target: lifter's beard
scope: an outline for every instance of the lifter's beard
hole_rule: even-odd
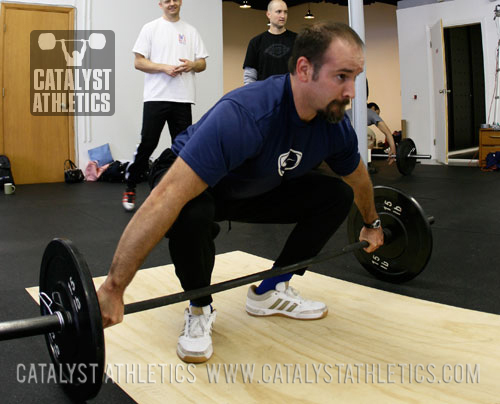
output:
[[[343,101],[334,100],[328,104],[326,108],[317,111],[318,116],[323,119],[330,123],[335,124],[340,122],[344,117],[345,111],[345,107],[349,104],[350,100],[348,99]]]

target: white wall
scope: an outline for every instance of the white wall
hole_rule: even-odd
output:
[[[87,150],[105,143],[109,143],[114,158],[118,160],[130,160],[140,139],[140,132],[142,120],[144,73],[134,69],[132,48],[143,24],[162,16],[162,11],[155,0],[126,2],[115,0],[98,1],[94,0],[92,4],[92,30],[114,30],[116,40],[116,105],[114,117],[91,117],[91,141],[86,143],[80,142],[80,165],[83,160],[88,160]],[[207,60],[207,70],[196,75],[197,102],[193,109],[193,122],[197,121],[222,95],[222,6],[220,0],[183,0],[180,18],[196,27],[202,37],[210,56]],[[171,143],[166,124],[160,143],[152,157],[158,156]]]
[[[130,160],[140,139],[140,131],[142,122],[143,84],[144,74],[134,69],[132,48],[142,26],[146,23],[163,15],[157,0],[126,1],[112,0],[16,0],[15,3],[26,3],[72,7],[76,8],[76,30],[112,30],[115,34],[116,97],[115,112],[114,116],[90,117],[76,117],[75,122],[75,131],[77,150],[77,163],[82,169],[88,163],[88,150],[106,143],[110,144],[111,151],[114,159],[121,160]],[[196,122],[222,95],[223,78],[222,61],[222,5],[220,0],[183,0],[180,18],[196,27],[203,39],[209,53],[206,71],[197,75],[197,102],[193,109],[193,121]],[[165,148],[170,145],[170,137],[166,128],[159,145],[152,157],[156,157]]]
[[[443,27],[449,27],[476,23],[480,23],[482,32],[485,75],[485,89],[486,115],[488,113],[494,89],[495,59],[498,38],[496,25],[493,20],[495,7],[500,1],[480,0],[454,0],[445,2],[406,8],[397,10],[401,84],[402,118],[407,120],[408,128],[408,135],[416,142],[418,153],[436,155],[436,149],[434,143],[435,134],[434,121],[433,81],[432,66],[430,61],[429,28],[435,24],[439,19],[443,19]],[[413,100],[416,94],[418,99]]]

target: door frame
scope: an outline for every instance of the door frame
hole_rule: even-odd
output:
[[[68,28],[74,31],[75,25],[75,9],[70,7],[32,4],[24,3],[19,3],[1,2],[1,9],[0,46],[0,87],[4,89],[4,33],[6,21],[6,14],[8,10],[19,10],[36,11],[55,12],[67,14],[68,20]],[[75,161],[76,146],[75,143],[75,117],[68,114],[68,132],[69,158],[73,161]],[[4,108],[3,95],[1,92],[0,95],[0,154],[4,154],[4,125],[3,112]]]
[[[490,51],[486,45],[487,43],[486,31],[487,17],[481,18],[473,18],[451,19],[441,18],[442,22],[442,28],[451,28],[476,24],[480,24],[481,28],[482,43],[483,49],[483,55],[484,77],[488,77],[488,67],[489,53]],[[434,96],[433,98],[434,91],[438,91],[434,85],[433,80],[429,80],[430,102],[429,104],[430,108],[430,116],[432,123],[433,136],[432,137],[434,144],[434,155],[437,155],[437,149],[436,144],[437,140],[437,136],[435,124],[438,118],[435,113]],[[461,164],[470,164],[471,160],[469,159],[460,159],[449,157],[447,148],[448,146],[448,139],[446,138],[446,164],[454,163]],[[432,49],[428,48],[428,64],[432,78]],[[485,86],[485,105],[488,106],[488,88]],[[431,26],[427,27],[428,40],[430,40],[430,30]],[[486,115],[484,118],[486,123],[488,118]],[[448,129],[448,125],[446,122],[446,133]],[[485,111],[487,116],[488,107]],[[446,70],[442,73],[446,75]]]
[[[430,115],[432,117],[434,134],[433,139],[435,150],[436,161],[444,164],[448,164],[448,138],[447,93],[445,48],[443,32],[443,23],[441,18],[436,23],[429,28],[429,36],[430,44],[429,49],[431,74],[432,80],[428,80],[431,89],[430,94],[430,101],[429,105],[431,106]]]
[[[483,77],[486,78],[486,69],[484,63],[484,53],[483,30],[483,26],[479,21],[474,23],[462,24],[457,25],[447,26],[443,26],[443,35],[446,29],[447,30],[474,26],[478,26],[481,31],[481,47],[483,55],[482,65],[483,69]],[[479,150],[479,133],[476,133],[478,139],[477,144],[465,148],[452,151],[449,151],[449,145],[450,137],[449,139],[449,132],[447,138],[448,144],[447,148],[448,152],[448,157],[454,160],[461,160],[451,157],[457,155],[469,152],[474,152]],[[483,124],[487,121],[487,111],[486,82],[485,79],[482,83],[484,94],[484,101],[485,109],[483,118],[484,118]],[[453,69],[446,64],[446,75],[448,73],[450,67],[453,72]],[[449,113],[450,106],[450,102],[448,102],[447,108]],[[454,97],[453,90],[448,97]],[[448,126],[450,121],[448,118]],[[469,161],[471,159],[465,159]]]

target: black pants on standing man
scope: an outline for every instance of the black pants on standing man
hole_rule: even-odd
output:
[[[126,210],[133,210],[135,207],[135,191],[136,185],[140,182],[142,177],[147,171],[149,167],[149,159],[159,143],[160,137],[166,121],[167,122],[172,142],[177,135],[192,124],[191,103],[184,103],[164,101],[149,101],[144,103],[143,110],[143,120],[141,134],[141,141],[134,155],[132,162],[128,165],[125,176],[127,187],[122,199],[123,205]]]

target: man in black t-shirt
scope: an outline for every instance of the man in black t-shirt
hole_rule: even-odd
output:
[[[273,0],[269,2],[266,14],[270,22],[270,26],[269,30],[251,39],[248,46],[245,60],[243,65],[244,71],[244,85],[257,80],[263,80],[272,75],[288,73],[288,60],[291,53],[297,33],[285,29],[285,25],[287,21],[288,11],[286,3],[280,0]]]

